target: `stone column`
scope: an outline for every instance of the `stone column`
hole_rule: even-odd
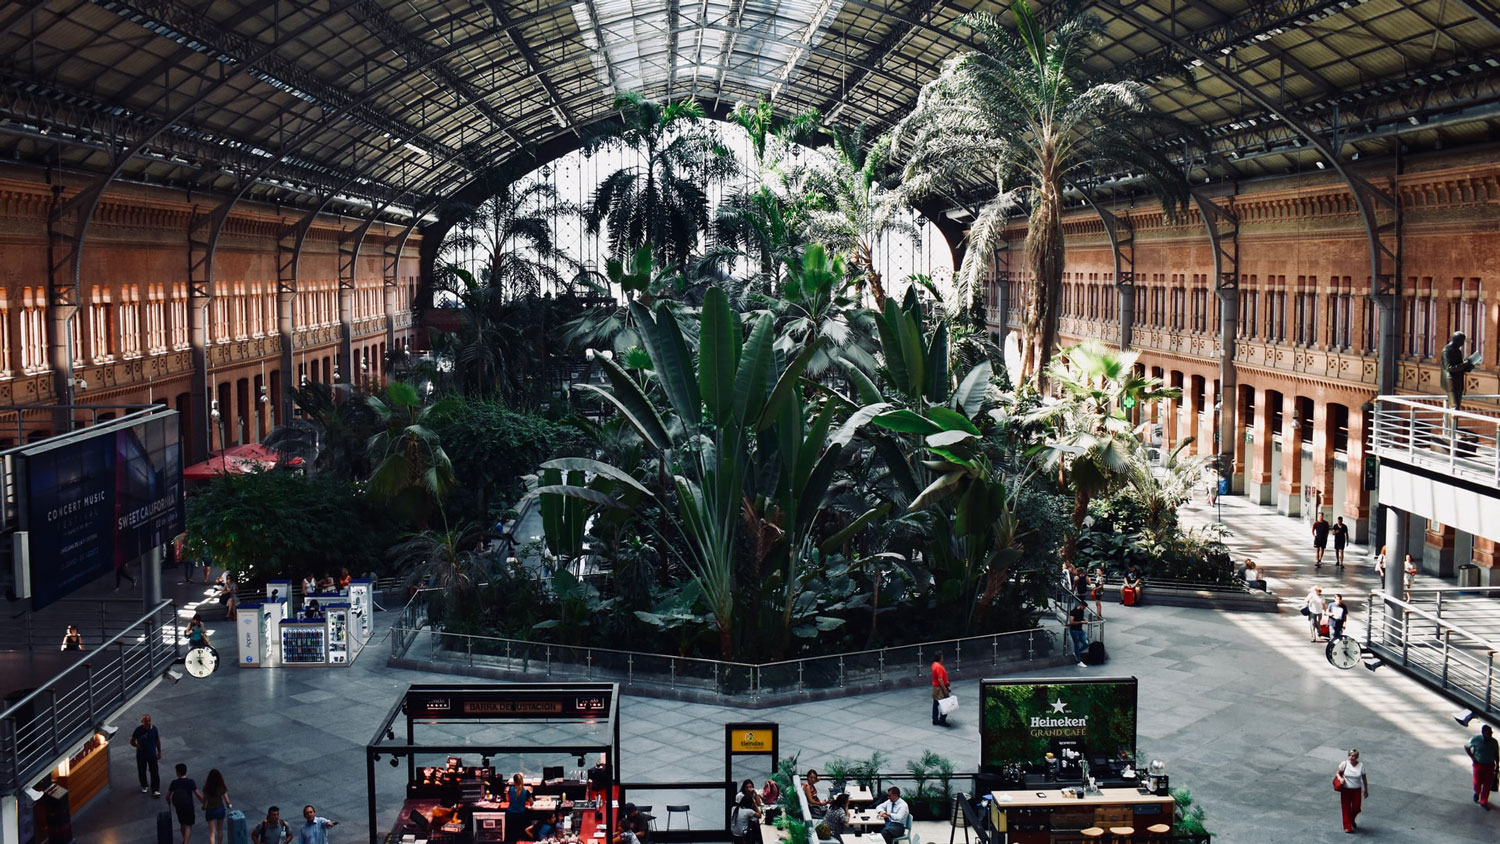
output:
[[[1271,473],[1273,446],[1273,432],[1271,428],[1272,412],[1268,391],[1261,386],[1255,389],[1255,403],[1256,411],[1252,426],[1253,442],[1251,465],[1247,469],[1247,494],[1251,501],[1260,505],[1269,505],[1275,500],[1275,493]]]
[[[1376,544],[1370,537],[1370,491],[1366,488],[1365,461],[1367,454],[1365,443],[1365,413],[1361,407],[1350,408],[1348,419],[1348,435],[1346,481],[1346,498],[1342,514],[1351,527],[1352,538],[1354,542]]]
[[[1179,410],[1183,401],[1179,399],[1167,399],[1163,410],[1165,417],[1163,421],[1164,427],[1163,452],[1168,453],[1178,445]],[[1169,371],[1167,375],[1167,382],[1169,386],[1182,387],[1180,373]]]
[[[1237,388],[1227,394],[1235,407],[1235,424],[1227,428],[1233,438],[1232,447],[1234,458],[1231,486],[1232,491],[1237,494],[1245,494],[1248,472],[1247,461],[1246,434],[1251,428],[1248,417],[1248,401],[1244,390]],[[1222,445],[1222,449],[1227,453],[1231,449]]]
[[[1408,513],[1392,507],[1385,507],[1385,516],[1386,536],[1385,540],[1386,556],[1386,574],[1384,588],[1389,595],[1399,596],[1403,595],[1402,573],[1404,559],[1408,545]]]
[[[1182,441],[1193,440],[1187,454],[1197,455],[1201,453],[1202,442],[1200,436],[1199,424],[1202,408],[1200,404],[1201,400],[1194,388],[1192,376],[1184,373],[1183,377],[1184,387],[1183,405],[1185,405],[1185,419],[1180,422]]]
[[[1434,574],[1440,577],[1452,577],[1455,572],[1454,548],[1456,540],[1456,527],[1431,524],[1425,529],[1423,554],[1418,566],[1425,573]]]
[[[1283,417],[1281,475],[1277,497],[1277,509],[1280,514],[1299,518],[1302,513],[1302,443],[1301,426],[1297,418],[1295,396],[1283,395]]]
[[[1312,452],[1313,474],[1311,481],[1317,495],[1319,513],[1326,516],[1331,523],[1334,519],[1333,506],[1334,472],[1334,444],[1327,401],[1314,401],[1313,412],[1313,431]]]
[[[1473,540],[1473,547],[1472,562],[1480,567],[1479,576],[1479,582],[1481,586],[1500,586],[1500,575],[1497,575],[1497,560],[1500,560],[1500,543],[1476,535]]]

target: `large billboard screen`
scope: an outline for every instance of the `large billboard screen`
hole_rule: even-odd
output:
[[[183,516],[181,444],[175,412],[164,412],[132,424],[100,425],[100,430],[41,444],[18,455],[25,478],[26,500],[22,513],[28,537],[29,569],[33,610],[42,608],[101,576],[170,541],[182,528]]]
[[[980,768],[994,771],[1009,763],[1040,764],[1049,752],[1061,757],[1061,748],[1074,748],[1089,760],[1116,759],[1127,753],[1133,758],[1135,751],[1137,701],[1137,680],[1133,677],[1078,680],[983,681],[980,694],[981,724]]]

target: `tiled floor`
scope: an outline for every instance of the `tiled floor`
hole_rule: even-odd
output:
[[[1190,787],[1219,843],[1346,841],[1330,782],[1334,767],[1350,746],[1360,747],[1370,771],[1372,795],[1361,821],[1360,836],[1387,841],[1492,844],[1500,840],[1500,812],[1484,813],[1469,800],[1469,767],[1461,747],[1471,732],[1454,724],[1448,701],[1391,669],[1339,671],[1324,661],[1322,646],[1308,644],[1303,618],[1289,605],[1278,615],[1229,613],[1150,606],[1105,606],[1111,662],[1101,668],[1053,670],[1050,675],[1134,675],[1141,679],[1139,741],[1142,754],[1167,760],[1174,785]],[[149,710],[164,734],[164,768],[183,760],[200,780],[210,766],[224,770],[235,804],[253,818],[274,802],[293,818],[307,801],[343,823],[332,833],[333,844],[363,844],[367,839],[363,745],[407,683],[433,680],[433,676],[385,668],[378,642],[350,668],[255,671],[227,666],[208,679],[160,686],[119,722],[124,727]],[[722,779],[722,724],[733,719],[779,722],[784,753],[800,752],[801,767],[823,765],[832,755],[863,756],[879,748],[898,772],[928,748],[953,759],[961,771],[977,765],[976,727],[972,718],[977,682],[955,685],[963,705],[946,728],[932,727],[926,690],[902,690],[754,711],[626,696],[623,702],[623,778],[636,783]],[[1374,584],[1364,553],[1349,554],[1359,565],[1311,574],[1303,526],[1229,497],[1223,515],[1271,573],[1273,589],[1295,604],[1312,580],[1340,586],[1350,597]],[[74,823],[78,840],[92,844],[134,844],[151,839],[156,804],[138,792],[125,727],[112,761],[112,787]],[[691,803],[694,827],[719,826],[721,794],[707,788],[684,793],[639,792],[632,798],[655,807],[664,826],[665,803]],[[402,787],[401,770],[377,765],[382,825],[392,822]],[[763,772],[743,765],[732,773],[763,780]],[[940,826],[922,835],[927,842],[948,837]],[[496,758],[500,770],[514,769],[519,760]],[[201,820],[193,841],[207,841]]]

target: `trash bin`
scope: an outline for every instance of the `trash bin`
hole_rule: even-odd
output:
[[[1226,478],[1220,478],[1218,481],[1218,494],[1222,496],[1230,494],[1230,479]]]
[[[1479,586],[1479,567],[1471,563],[1466,563],[1457,567],[1457,585],[1461,588],[1475,588]]]

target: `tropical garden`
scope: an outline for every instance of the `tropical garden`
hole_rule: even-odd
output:
[[[1079,47],[1099,34],[1097,20],[1072,13],[1045,22],[1017,0],[1006,23],[983,13],[962,18],[981,48],[949,59],[906,118],[886,133],[824,123],[818,114],[781,115],[766,101],[737,106],[730,122],[750,139],[750,155],[733,155],[695,101],[659,103],[625,92],[613,101],[617,117],[584,141],[587,150],[627,150],[626,165],[604,176],[585,203],[571,204],[498,165],[485,173],[486,201],[454,210],[446,254],[480,254],[482,261],[439,266],[426,293],[450,316],[421,358],[397,357],[391,383],[350,389],[310,383],[293,394],[301,417],[274,432],[269,444],[303,459],[307,471],[220,478],[189,498],[189,549],[249,578],[333,568],[394,573],[442,591],[434,611],[449,630],[750,661],[1028,628],[1045,613],[1061,561],[1204,580],[1216,537],[1182,530],[1175,513],[1201,479],[1202,462],[1179,453],[1158,460],[1141,437],[1153,403],[1176,395],[1135,366],[1135,354],[1092,343],[1057,349],[1057,306],[1064,255],[1060,209],[1069,183],[1105,168],[1141,173],[1170,215],[1182,209],[1188,186],[1149,139],[1171,127],[1148,107],[1140,84],[1086,80]],[[975,210],[954,278],[885,278],[879,252],[913,232],[912,204],[934,200]],[[1020,361],[1012,372],[984,326],[980,289],[1007,227],[1024,227],[1027,289]],[[561,217],[608,242],[603,269],[577,261],[557,238]],[[508,535],[518,523],[539,526],[538,542]]]

